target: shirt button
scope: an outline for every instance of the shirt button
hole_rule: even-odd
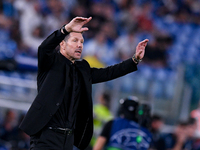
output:
[[[59,106],[60,104],[61,103],[56,103],[56,106]]]
[[[51,112],[49,115],[51,118],[53,116]]]

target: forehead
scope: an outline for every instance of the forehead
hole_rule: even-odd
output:
[[[71,31],[69,39],[70,38],[76,38],[80,40],[84,40],[83,39],[82,33],[72,32]]]

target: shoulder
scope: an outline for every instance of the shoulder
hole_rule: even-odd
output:
[[[100,135],[104,137],[105,137],[109,138],[110,134],[110,132],[112,129],[113,120],[111,120],[107,122],[104,126]]]
[[[103,129],[105,130],[109,130],[110,131],[112,127],[114,120],[111,120],[105,123]]]
[[[165,141],[171,141],[171,142],[175,140],[175,138],[174,134],[170,133],[164,133],[166,134],[162,134],[160,138],[160,140]]]

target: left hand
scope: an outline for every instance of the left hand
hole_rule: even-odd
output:
[[[146,39],[144,40],[139,43],[138,44],[136,48],[135,57],[135,58],[139,60],[143,58],[144,57],[145,49],[146,46],[148,41],[150,40]]]

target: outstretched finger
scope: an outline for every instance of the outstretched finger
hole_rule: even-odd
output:
[[[146,44],[149,40],[147,39],[146,39],[141,42]]]
[[[147,42],[150,41],[148,40],[150,39],[146,39],[142,41]]]
[[[140,45],[145,46],[146,46],[149,40],[147,39],[146,39],[142,41],[141,40]]]
[[[84,22],[84,24],[86,24],[93,18],[91,17],[87,18]]]
[[[92,18],[93,17],[90,17],[86,20],[89,22]]]
[[[73,19],[78,20],[87,20],[89,18],[81,17],[76,17]]]
[[[77,17],[73,19],[77,21],[86,22],[87,23],[88,22],[93,18],[91,17],[87,18],[83,17]]]
[[[87,31],[90,30],[86,27],[82,27],[84,28],[81,28],[81,32]]]

